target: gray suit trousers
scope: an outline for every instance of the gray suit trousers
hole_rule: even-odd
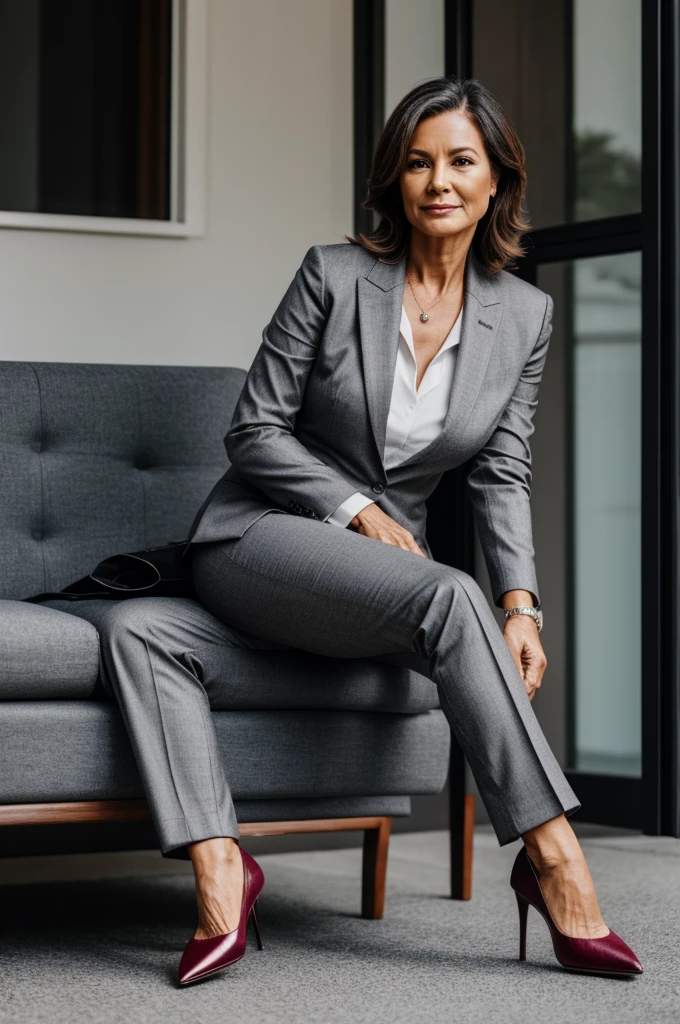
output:
[[[102,683],[120,707],[164,856],[188,860],[187,844],[216,836],[239,837],[239,828],[212,721],[211,706],[224,706],[223,646],[263,649],[300,648],[327,656],[372,658],[414,669],[436,682],[441,706],[468,759],[500,843],[507,844],[529,829],[564,811],[569,814],[580,806],[547,744],[496,619],[475,580],[464,572],[328,523],[272,511],[253,524],[241,538],[196,545],[194,557],[195,580],[202,602],[173,598],[49,602],[93,622],[101,637]]]
[[[194,580],[201,603],[219,620],[270,642],[333,657],[373,657],[414,668],[437,684],[441,707],[468,760],[500,844],[508,844],[528,830],[563,812],[570,814],[580,806],[545,739],[503,634],[477,582],[463,571],[319,520],[271,511],[260,518],[239,538],[197,545],[194,554]],[[212,794],[204,793],[196,811],[200,819],[209,804]],[[183,774],[194,770],[191,758],[181,769]],[[223,804],[225,820],[230,817],[227,803]]]
[[[230,680],[224,675],[223,647],[262,649],[289,648],[225,626],[196,601],[182,598],[149,597],[116,601],[104,599],[73,601],[57,599],[45,603],[93,623],[100,636],[100,676],[104,689],[118,703],[141,778],[163,857],[189,860],[187,844],[216,836],[239,837],[239,829],[210,708],[228,706]]]

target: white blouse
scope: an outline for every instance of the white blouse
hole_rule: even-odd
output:
[[[411,325],[403,304],[396,365],[386,430],[384,460],[385,470],[394,467],[430,443],[442,430],[449,404],[462,323],[462,309],[449,334],[425,371],[420,387],[416,389],[417,365]],[[375,500],[357,491],[339,505],[325,520],[344,529],[357,513]]]

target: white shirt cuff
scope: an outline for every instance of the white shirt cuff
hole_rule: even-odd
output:
[[[344,500],[335,510],[326,517],[326,521],[340,527],[345,528],[359,511],[366,507],[374,501],[357,491]]]

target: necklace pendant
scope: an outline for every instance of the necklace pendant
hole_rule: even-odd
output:
[[[420,320],[424,322],[428,320],[428,314],[424,312],[423,311],[420,315]]]

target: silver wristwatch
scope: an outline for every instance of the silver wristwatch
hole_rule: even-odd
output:
[[[506,621],[511,616],[515,614],[527,614],[533,617],[537,624],[539,633],[542,629],[543,625],[543,614],[540,605],[535,607],[529,606],[516,606],[505,610],[505,615]]]

